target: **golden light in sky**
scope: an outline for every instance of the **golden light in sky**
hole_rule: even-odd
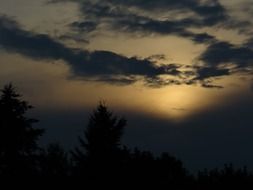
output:
[[[56,139],[70,146],[74,144],[77,132],[85,124],[85,116],[102,100],[114,111],[126,116],[129,122],[129,127],[126,132],[126,142],[135,146],[139,145],[159,152],[168,150],[184,158],[187,163],[199,165],[203,162],[222,161],[222,158],[232,158],[236,161],[235,155],[244,155],[242,159],[252,161],[253,157],[248,150],[252,147],[253,79],[253,37],[252,28],[253,4],[251,0],[134,0],[21,0],[0,0],[0,86],[12,82],[17,89],[35,108],[34,114],[40,119],[39,126],[46,127],[49,132],[48,138]],[[73,134],[73,138],[65,136]]]
[[[9,64],[3,64],[0,73],[5,82],[12,81],[20,85],[22,89],[27,96],[32,98],[31,101],[39,107],[45,109],[42,107],[55,107],[63,109],[72,109],[84,107],[91,107],[101,100],[105,100],[114,107],[129,110],[142,112],[160,117],[176,120],[180,120],[203,109],[207,109],[221,103],[224,98],[238,90],[237,85],[241,86],[245,82],[236,79],[235,77],[231,77],[224,79],[221,85],[225,85],[226,89],[206,89],[196,85],[192,86],[188,85],[172,85],[167,87],[155,88],[146,87],[141,83],[137,83],[131,86],[117,86],[108,84],[101,82],[73,81],[68,81],[69,74],[69,67],[63,62],[42,61],[40,64],[38,60],[33,61],[15,54],[10,55],[5,52],[2,56],[2,62],[9,62]],[[206,45],[197,45],[187,40],[174,37],[130,38],[132,37],[116,34],[116,36],[105,36],[94,38],[88,46],[89,49],[94,50],[98,49],[103,50],[112,51],[129,56],[133,56],[137,55],[143,57],[155,54],[164,54],[166,58],[165,62],[172,62],[181,63],[187,65],[194,64],[194,58],[205,49]],[[41,92],[34,97],[33,97],[35,92]],[[32,90],[28,88],[27,85],[32,86]],[[234,90],[231,85],[237,86]],[[37,73],[32,72],[36,69]]]
[[[38,63],[38,61],[32,61],[18,55],[14,55],[2,54],[2,58],[3,62],[11,62],[8,64],[4,64],[0,72],[0,75],[6,79],[1,81],[4,84],[10,81],[14,82],[38,109],[55,109],[70,110],[81,109],[87,106],[91,108],[101,100],[105,100],[108,104],[118,110],[140,112],[160,118],[177,121],[183,120],[192,115],[207,109],[212,109],[216,106],[224,103],[224,100],[233,96],[238,93],[238,86],[240,86],[240,92],[246,92],[250,87],[239,78],[242,76],[227,78],[219,81],[221,84],[226,86],[226,90],[220,89],[208,89],[202,88],[197,85],[176,85],[160,88],[154,88],[146,87],[141,83],[137,83],[131,86],[118,86],[95,82],[80,81],[72,82],[66,79],[69,77],[69,68],[63,62],[47,63]],[[33,73],[36,68],[39,72]]]

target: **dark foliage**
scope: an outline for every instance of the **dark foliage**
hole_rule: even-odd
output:
[[[234,168],[232,164],[228,164],[230,165],[224,165],[224,169],[215,169],[209,170],[205,169],[204,171],[198,173],[198,179],[197,177],[198,182],[198,186],[201,190],[204,187],[208,187],[208,189],[212,189],[216,187],[224,187],[236,188],[234,187],[241,188],[246,188],[252,187],[253,179],[253,175],[249,172],[248,172],[246,166],[242,169],[238,169]]]
[[[36,129],[32,127],[32,124],[38,120],[27,118],[25,115],[28,110],[32,108],[27,102],[20,99],[20,95],[16,93],[14,88],[11,84],[4,86],[0,100],[0,170],[0,175],[19,175],[30,174],[31,172],[35,172],[35,166],[37,159],[36,153],[39,149],[37,142],[38,137],[42,135],[43,131],[42,129]]]
[[[230,165],[225,165],[223,169],[217,169],[200,171],[197,176],[190,175],[183,165],[181,161],[165,152],[157,157],[148,151],[142,151],[137,148],[132,150],[121,144],[121,138],[126,125],[126,120],[123,118],[119,118],[109,111],[105,104],[100,103],[90,116],[88,124],[84,131],[84,136],[79,138],[79,145],[69,154],[57,144],[51,144],[45,149],[40,148],[37,143],[38,138],[43,134],[43,130],[34,128],[32,124],[38,120],[26,118],[26,112],[32,108],[26,101],[22,100],[11,84],[4,87],[0,98],[0,176],[2,179],[7,177],[32,179],[48,179],[43,182],[57,182],[58,187],[69,183],[82,185],[84,187],[92,186],[94,188],[101,186],[106,187],[108,186],[120,189],[137,187],[141,188],[170,189],[203,189],[232,188],[236,187],[245,189],[253,187],[253,175],[248,171],[246,167],[242,169],[237,169]]]
[[[90,116],[88,125],[86,130],[84,133],[85,139],[79,138],[80,148],[77,147],[73,152],[73,156],[79,161],[86,160],[95,160],[93,161],[110,160],[116,158],[119,150],[120,143],[121,137],[123,133],[123,129],[126,124],[126,120],[122,118],[119,119],[111,113],[103,103],[100,103],[94,113]]]
[[[40,156],[40,166],[39,171],[41,176],[47,178],[64,177],[68,177],[70,174],[70,163],[68,158],[68,154],[64,151],[59,144],[51,144],[44,150],[43,150]]]

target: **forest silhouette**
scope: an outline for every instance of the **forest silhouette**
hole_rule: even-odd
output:
[[[122,144],[121,140],[128,120],[119,117],[110,111],[105,103],[101,102],[90,115],[88,123],[83,132],[78,138],[79,142],[74,149],[69,152],[65,151],[63,147],[56,143],[49,144],[46,148],[42,148],[38,142],[39,138],[45,133],[44,129],[35,128],[33,124],[39,120],[26,117],[27,112],[33,107],[18,94],[12,84],[8,84],[3,87],[0,98],[0,175],[1,179],[6,178],[16,179],[31,178],[55,180],[62,184],[68,181],[74,181],[85,187],[90,186],[97,187],[101,185],[106,186],[115,186],[119,189],[138,186],[142,188],[148,188],[153,187],[158,189],[162,188],[175,189],[207,189],[235,187],[239,188],[253,186],[253,177],[252,173],[248,171],[246,167],[235,169],[232,164],[227,164],[221,169],[215,169],[199,171],[197,175],[191,174],[184,166],[180,160],[166,152],[158,156],[149,151],[143,151],[137,148],[133,150]],[[60,178],[65,180],[58,181]]]

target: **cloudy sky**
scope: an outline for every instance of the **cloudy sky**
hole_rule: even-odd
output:
[[[86,124],[88,114],[100,100],[105,100],[112,110],[128,118],[128,126],[125,131],[124,142],[131,146],[136,146],[156,152],[168,151],[182,159],[188,168],[194,169],[199,168],[221,166],[226,162],[232,162],[240,166],[246,164],[253,169],[253,122],[252,118],[253,108],[253,20],[253,2],[248,0],[108,0],[21,0],[0,0],[0,86],[11,81],[30,103],[36,107],[33,114],[40,119],[40,126],[46,127],[48,132],[43,141],[57,141],[69,147],[76,143],[76,137]]]

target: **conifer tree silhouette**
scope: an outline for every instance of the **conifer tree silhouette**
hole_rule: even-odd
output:
[[[120,142],[124,127],[126,126],[126,120],[113,115],[113,113],[109,111],[105,104],[100,102],[99,104],[89,119],[88,125],[84,133],[84,138],[79,137],[79,142],[80,146],[75,148],[75,149],[72,153],[74,159],[79,169],[85,171],[91,176],[98,176],[98,174],[109,172],[108,170],[112,170],[114,166],[113,165],[118,161],[121,154]]]
[[[42,135],[43,131],[42,129],[37,129],[33,128],[32,124],[38,120],[27,118],[25,115],[28,110],[32,108],[26,101],[21,100],[21,96],[16,92],[12,84],[4,85],[0,99],[0,168],[1,174],[6,176],[11,174],[11,176],[16,175],[24,174],[30,172],[29,168],[34,171],[35,167],[30,165],[36,160],[34,154],[38,149],[37,140],[40,135]]]
[[[112,112],[108,111],[108,110],[104,103],[100,103],[89,119],[89,122],[86,130],[84,133],[85,139],[79,137],[80,148],[76,148],[74,152],[73,151],[74,156],[83,159],[83,157],[94,160],[101,159],[107,159],[105,158],[111,159],[114,154],[119,148],[121,137],[123,133],[123,130],[126,124],[126,120],[122,118],[119,119],[115,116],[113,116]]]

